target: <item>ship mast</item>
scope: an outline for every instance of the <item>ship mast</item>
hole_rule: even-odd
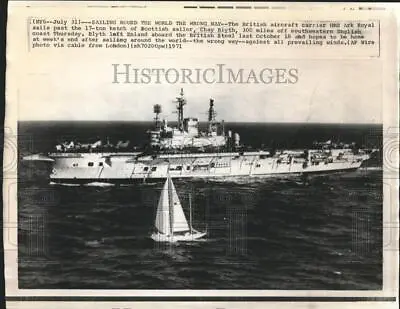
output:
[[[189,229],[191,234],[192,232],[192,206],[191,193],[189,193],[189,206],[190,214],[189,212],[190,218],[190,222]]]
[[[182,133],[183,129],[183,108],[186,103],[186,101],[184,97],[183,88],[181,88],[180,97],[177,97],[175,102],[177,103],[178,117],[178,128]]]
[[[214,99],[210,98],[209,108],[208,113],[209,131],[210,134],[213,130],[215,122],[216,114],[214,108]]]
[[[153,107],[153,111],[155,115],[155,119],[154,117],[155,123],[155,128],[158,129],[159,127],[160,122],[159,121],[159,115],[162,111],[162,108],[160,104],[155,104]]]

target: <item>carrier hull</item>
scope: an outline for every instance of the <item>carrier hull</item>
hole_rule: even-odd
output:
[[[101,184],[103,183],[115,185],[127,185],[131,184],[152,183],[159,183],[165,181],[165,178],[149,178],[145,179],[133,178],[125,179],[127,178],[99,179],[81,179],[73,178],[75,179],[67,178],[52,178],[50,183],[53,185],[62,184],[80,185],[84,185],[93,183],[97,183]],[[247,177],[248,180],[257,179],[285,176],[298,176],[306,174],[309,175],[323,175],[340,173],[353,172],[358,170],[358,168],[349,168],[349,169],[322,171],[303,173],[282,173],[268,174],[256,176]],[[184,177],[174,177],[174,179],[181,180],[200,180],[198,179],[213,181],[218,181],[216,180],[225,181],[231,181],[235,179],[243,179],[243,176],[211,176],[209,177]]]
[[[279,157],[264,157],[257,152],[242,154],[238,153],[169,155],[162,155],[155,157],[146,156],[142,157],[132,154],[119,155],[109,154],[78,154],[74,156],[57,157],[49,155],[54,159],[52,172],[49,179],[55,183],[78,183],[99,182],[122,183],[147,182],[157,181],[166,178],[169,172],[170,178],[193,179],[225,179],[234,177],[257,178],[281,175],[290,175],[324,173],[356,170],[361,166],[362,162],[369,158],[365,156],[358,156],[354,155],[330,161],[320,162],[311,162],[304,159],[295,159],[285,162]]]

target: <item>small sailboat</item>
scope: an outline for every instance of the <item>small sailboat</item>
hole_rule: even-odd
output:
[[[191,199],[190,202],[190,223],[188,224],[181,204],[174,185],[171,178],[168,176],[163,188],[160,197],[157,210],[155,222],[155,231],[151,236],[152,239],[157,242],[172,242],[183,241],[187,242],[194,241],[206,235],[206,233],[197,231],[192,228],[192,220]]]

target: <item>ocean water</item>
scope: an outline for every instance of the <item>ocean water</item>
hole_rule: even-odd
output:
[[[149,237],[154,223],[155,211],[163,183],[124,185],[119,186],[97,183],[82,186],[50,185],[48,179],[49,166],[18,163],[19,288],[28,289],[255,289],[375,290],[382,288],[382,170],[378,161],[356,171],[310,176],[307,182],[297,176],[246,179],[234,178],[222,181],[198,180],[191,181],[173,180],[186,214],[191,194],[194,212],[193,225],[198,230],[207,231],[207,237],[202,241],[192,243],[162,244],[153,242]],[[260,124],[231,124],[232,129],[241,133],[242,141],[256,148],[263,144],[291,147],[304,147],[315,140],[339,139],[348,142],[381,144],[382,126],[354,125]],[[26,154],[49,150],[59,140],[67,137],[82,140],[99,137],[114,139],[129,139],[137,144],[144,143],[146,123],[61,123],[19,123],[18,158]]]

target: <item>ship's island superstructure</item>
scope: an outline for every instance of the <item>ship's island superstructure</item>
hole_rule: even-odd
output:
[[[37,154],[24,157],[24,161],[47,161],[52,162],[53,166],[50,178],[52,182],[80,183],[93,182],[127,182],[165,179],[169,173],[171,178],[209,178],[232,177],[260,177],[279,174],[302,174],[322,172],[352,170],[358,169],[364,161],[370,158],[371,150],[355,149],[355,143],[348,144],[327,142],[315,143],[313,149],[265,151],[265,150],[251,151],[241,144],[239,133],[226,132],[224,121],[217,122],[213,98],[209,102],[208,119],[206,132],[199,129],[199,122],[197,118],[184,118],[184,107],[187,103],[181,89],[181,95],[177,97],[176,104],[178,119],[176,128],[169,126],[166,120],[160,121],[161,105],[157,104],[154,107],[155,119],[154,128],[148,131],[149,143],[142,149],[132,146],[129,141],[119,141],[114,145],[109,142],[98,141],[84,144],[73,141],[65,142],[55,146],[56,150],[45,155]]]

